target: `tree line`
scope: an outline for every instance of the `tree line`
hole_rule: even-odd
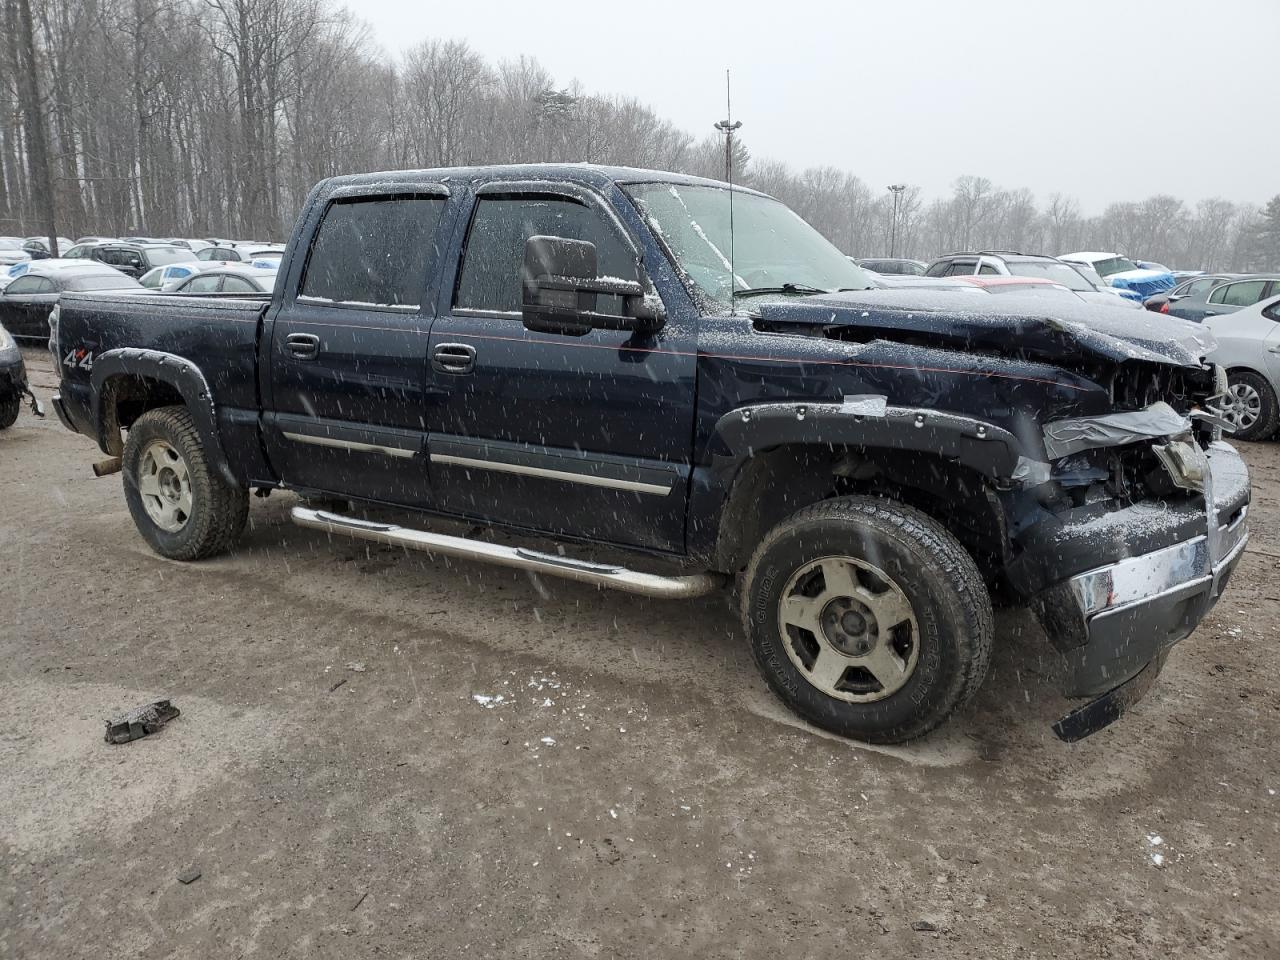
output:
[[[0,0],[0,233],[24,235],[47,232],[274,238],[286,235],[309,188],[323,176],[371,170],[526,161],[583,161],[667,169],[724,179],[724,141],[680,129],[634,98],[593,94],[576,82],[561,84],[531,56],[493,64],[462,40],[428,39],[392,58],[375,44],[365,23],[328,0]],[[1264,210],[1215,198],[1190,205],[1167,194],[1111,204],[1098,216],[1086,216],[1076,199],[1056,193],[1042,206],[1028,189],[1005,189],[980,176],[959,176],[949,196],[926,198],[917,186],[901,191],[896,218],[890,191],[831,166],[796,170],[781,162],[753,157],[742,138],[735,139],[734,179],[781,198],[850,255],[927,257],[950,250],[996,249],[1059,253],[1080,249],[1113,249],[1178,267],[1244,270],[1280,267],[1280,196]]]

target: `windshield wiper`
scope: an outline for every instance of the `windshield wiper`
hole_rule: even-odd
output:
[[[734,296],[738,298],[774,294],[801,295],[826,294],[833,291],[800,284],[786,283],[779,286],[751,288],[735,291]]]

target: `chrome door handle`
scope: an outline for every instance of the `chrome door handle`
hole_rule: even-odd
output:
[[[314,359],[318,356],[320,343],[320,339],[317,335],[293,333],[286,337],[285,346],[286,350],[293,358],[301,360],[309,360]]]
[[[432,356],[432,366],[438,372],[455,375],[469,374],[474,371],[476,358],[476,349],[469,344],[453,343],[441,343],[435,349]]]

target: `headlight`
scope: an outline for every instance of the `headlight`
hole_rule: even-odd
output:
[[[10,334],[2,327],[0,327],[0,352],[6,351],[16,347],[16,343]]]

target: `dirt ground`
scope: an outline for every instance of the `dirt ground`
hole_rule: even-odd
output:
[[[250,531],[234,554],[191,566],[158,559],[135,533],[116,477],[93,478],[94,445],[62,428],[52,415],[42,423],[25,414],[0,443],[0,958],[503,957],[1280,957],[1280,446],[1243,445],[1255,477],[1250,549],[1218,610],[1173,655],[1151,695],[1117,724],[1078,745],[1059,744],[1048,725],[1070,706],[1053,692],[1053,651],[1024,613],[1002,612],[993,670],[975,704],[933,737],[904,749],[867,748],[818,733],[789,716],[759,680],[724,597],[691,603],[651,601],[474,564],[429,559],[298,529],[289,523],[290,495],[253,501]],[[184,713],[159,735],[120,747],[102,742],[104,716],[160,695],[172,698]],[[26,350],[34,388],[46,400],[56,385],[48,356]],[[193,865],[202,875],[187,886],[176,878]]]

